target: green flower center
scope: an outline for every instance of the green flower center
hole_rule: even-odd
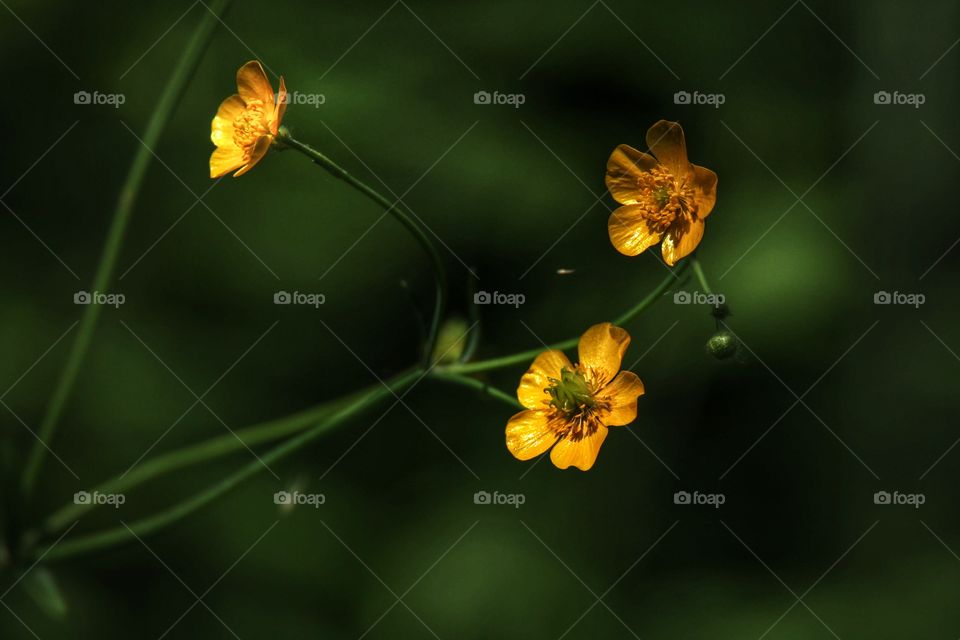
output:
[[[552,385],[545,390],[551,397],[550,405],[554,407],[568,416],[578,412],[584,408],[591,408],[595,406],[596,402],[584,376],[579,371],[563,368],[560,379],[548,378]]]
[[[670,191],[667,186],[658,186],[654,191],[653,196],[655,200],[659,207],[663,208],[667,203],[670,199]]]

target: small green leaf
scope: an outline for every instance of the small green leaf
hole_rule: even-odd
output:
[[[67,612],[67,605],[52,573],[44,567],[38,567],[27,573],[23,580],[24,588],[31,598],[47,615],[57,618],[63,618]]]

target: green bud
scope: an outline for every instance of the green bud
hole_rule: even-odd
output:
[[[433,361],[438,364],[449,364],[459,360],[464,351],[470,328],[465,319],[454,317],[445,321],[439,331],[433,355]]]
[[[710,337],[706,344],[707,351],[718,360],[726,360],[736,355],[739,349],[739,343],[735,336],[729,331],[724,330],[716,333]]]

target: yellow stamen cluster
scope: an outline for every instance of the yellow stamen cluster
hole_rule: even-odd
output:
[[[247,104],[246,109],[233,121],[234,133],[233,140],[237,146],[244,149],[248,155],[253,146],[260,137],[270,133],[266,120],[263,101],[255,100]]]
[[[639,203],[646,211],[645,219],[652,230],[658,233],[664,233],[677,221],[683,219],[688,215],[696,216],[696,207],[693,188],[682,181],[677,180],[670,171],[662,165],[658,165],[638,175],[637,180],[640,193]]]

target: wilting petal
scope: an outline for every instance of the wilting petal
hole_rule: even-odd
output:
[[[224,146],[216,148],[210,158],[210,177],[216,179],[244,165],[245,163],[242,150],[237,147]]]
[[[575,442],[566,438],[559,441],[550,453],[551,460],[556,467],[563,469],[574,466],[583,471],[589,470],[596,460],[600,448],[608,433],[608,429],[604,426],[600,425],[594,434]]]
[[[603,423],[609,426],[621,426],[629,424],[636,419],[637,411],[637,398],[644,394],[644,385],[637,375],[629,371],[621,371],[601,392],[602,399],[609,405],[609,409],[602,415]]]
[[[550,426],[547,414],[542,411],[525,410],[511,417],[506,428],[506,445],[512,455],[521,460],[528,460],[541,454],[556,442],[557,436],[554,430]]]
[[[661,247],[663,259],[668,265],[673,266],[681,259],[694,251],[702,239],[705,225],[701,218],[674,225],[665,235]]]
[[[263,102],[265,106],[273,107],[274,99],[274,93],[270,82],[260,62],[256,61],[250,61],[242,66],[238,71],[236,77],[239,96],[247,103],[257,100]]]
[[[544,401],[550,401],[550,396],[545,393],[545,389],[551,386],[550,378],[560,380],[562,368],[573,370],[573,366],[563,352],[556,350],[551,350],[539,354],[521,379],[517,392],[518,399],[523,406],[532,409],[544,409]]]
[[[653,157],[628,145],[619,145],[610,156],[607,163],[606,184],[613,198],[618,202],[625,205],[637,204],[639,192],[637,175],[641,173],[650,170],[658,163]]]
[[[265,155],[269,149],[273,141],[272,136],[264,135],[257,139],[249,158],[247,164],[234,174],[234,177],[238,177],[244,174],[254,167]]]
[[[580,338],[578,349],[579,355],[579,367],[590,369],[593,373],[593,378],[598,387],[602,387],[614,378],[620,369],[623,355],[630,342],[630,337],[626,330],[607,322],[592,326]]]
[[[243,112],[245,108],[243,100],[236,93],[223,101],[219,107],[216,115],[212,121],[211,128],[211,139],[214,144],[218,146],[226,146],[233,145],[234,126],[233,123]]]
[[[616,249],[621,253],[628,256],[635,256],[661,240],[661,234],[650,228],[645,216],[646,211],[641,205],[625,205],[612,212],[608,220],[608,231],[611,242]]]
[[[713,208],[716,200],[717,192],[717,177],[716,173],[709,169],[692,164],[694,171],[694,198],[697,205],[697,216],[701,219],[705,218],[709,215]]]
[[[661,120],[650,127],[646,135],[646,141],[656,159],[670,171],[675,177],[680,178],[686,177],[692,171],[688,158],[685,143],[685,139],[682,127],[678,123]]]

